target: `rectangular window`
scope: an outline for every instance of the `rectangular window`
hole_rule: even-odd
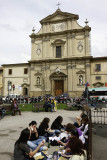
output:
[[[95,72],[97,72],[101,71],[101,65],[100,64],[96,64],[95,67]]]
[[[9,69],[8,72],[9,75],[12,75],[12,69]]]
[[[96,80],[101,80],[101,76],[96,76]]]
[[[60,58],[61,56],[61,46],[56,46],[56,58]]]
[[[24,68],[24,74],[28,74],[28,68]]]

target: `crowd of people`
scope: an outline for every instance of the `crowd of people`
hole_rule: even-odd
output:
[[[42,155],[43,153],[43,152],[48,150],[47,142],[49,144],[50,142],[51,147],[54,145],[59,146],[57,145],[65,147],[64,148],[64,152],[57,158],[60,159],[61,159],[61,157],[72,160],[86,160],[86,154],[88,143],[88,118],[86,114],[83,113],[79,116],[81,117],[76,117],[74,124],[70,123],[66,124],[63,124],[63,117],[61,116],[56,117],[50,126],[50,119],[47,117],[44,118],[41,122],[39,126],[37,128],[37,122],[35,121],[30,122],[27,128],[23,129],[20,134],[19,139],[15,142],[14,149],[14,160],[34,160],[34,155],[39,152],[41,152]],[[42,159],[48,160],[49,158],[50,157],[46,157]],[[55,143],[53,144],[53,141],[57,143]]]

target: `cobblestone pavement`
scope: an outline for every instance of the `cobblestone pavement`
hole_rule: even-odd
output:
[[[4,117],[4,118],[0,120],[0,160],[13,160],[13,155],[14,145],[15,141],[19,138],[20,133],[22,130],[23,129],[27,127],[29,123],[33,120],[36,120],[37,122],[38,127],[40,123],[44,117],[49,117],[50,119],[50,125],[57,116],[61,115],[63,118],[63,124],[66,124],[70,122],[73,123],[75,121],[75,117],[80,115],[81,111],[73,111],[59,110],[56,112],[24,112],[23,111],[21,116],[19,115],[14,116],[8,115]],[[51,147],[49,150],[49,154],[50,153],[55,150],[55,147]]]

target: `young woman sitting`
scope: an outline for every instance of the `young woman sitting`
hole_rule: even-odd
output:
[[[40,147],[44,145],[44,144],[43,140],[34,151],[31,151],[29,145],[28,147],[27,141],[29,140],[30,136],[30,130],[29,132],[28,128],[23,130],[22,131],[19,138],[15,143],[14,148],[14,160],[34,160],[33,156],[37,153],[40,148]]]
[[[44,118],[42,122],[40,124],[38,129],[39,137],[40,138],[45,139],[47,142],[48,138],[49,137],[50,137],[54,135],[54,132],[49,128],[49,124],[50,120],[47,116],[46,118]]]

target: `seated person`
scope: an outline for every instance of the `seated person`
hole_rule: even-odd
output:
[[[55,133],[60,133],[62,129],[63,130],[64,130],[64,126],[62,125],[63,119],[63,117],[62,116],[58,116],[53,122],[51,126],[51,130],[52,129],[56,131]]]
[[[50,137],[54,135],[54,131],[53,133],[52,131],[49,127],[49,125],[50,119],[47,117],[46,116],[40,124],[38,129],[39,137],[40,138],[42,138],[46,140],[47,142],[48,138],[49,137]]]
[[[71,135],[75,135],[76,132],[74,132],[74,134],[73,133],[73,129],[75,131],[75,128],[77,130],[79,135],[79,139],[81,140],[83,144],[85,143],[85,139],[82,132],[79,128],[76,128],[73,124],[69,123],[68,123],[65,130],[67,131],[69,135],[73,134]]]
[[[49,98],[47,98],[45,103],[44,106],[46,112],[48,112],[49,107],[51,110],[51,112],[53,112],[53,108],[54,108],[53,104],[51,104],[51,101],[50,103]]]
[[[14,160],[34,160],[33,156],[37,153],[40,148],[40,147],[44,145],[44,144],[43,140],[34,151],[31,151],[29,145],[28,147],[27,141],[29,140],[30,134],[30,130],[28,130],[28,128],[23,130],[22,131],[19,138],[15,143],[14,148]]]
[[[18,106],[15,99],[14,101],[13,99],[12,104],[13,113],[14,117],[17,111],[20,113],[18,114],[21,115],[20,107],[19,109]]]
[[[84,149],[84,145],[82,144],[81,140],[77,139],[79,138],[75,136],[71,138],[70,138],[67,144],[67,147],[65,151],[65,154],[61,155],[66,158],[71,158],[68,160],[85,160],[86,158],[86,154],[84,153],[86,153]]]
[[[86,116],[86,114],[85,113],[81,113],[79,118],[79,116],[76,117],[76,122],[74,122],[74,126],[77,128],[81,127],[82,123],[82,118]]]
[[[85,146],[87,150],[88,144],[88,132],[89,120],[87,115],[83,117],[82,120],[82,124],[79,128],[82,132],[85,139]]]
[[[42,141],[44,141],[44,139],[39,139],[37,125],[36,121],[33,121],[30,123],[29,124],[28,130],[29,129],[31,134],[30,137],[30,138],[27,142],[27,143],[32,150],[35,150]],[[47,150],[47,147],[45,146],[42,146],[38,149],[40,150],[38,151]]]

